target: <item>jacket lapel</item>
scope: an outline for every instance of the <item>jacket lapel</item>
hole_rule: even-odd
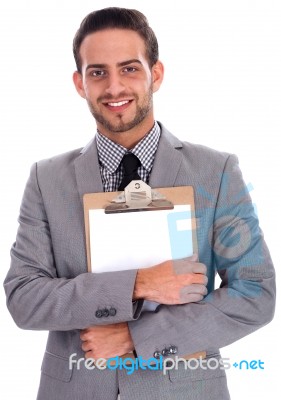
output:
[[[161,135],[152,170],[149,181],[149,185],[154,188],[159,187],[171,187],[175,186],[176,180],[182,161],[182,155],[180,150],[182,147],[182,143],[175,137],[164,127],[159,123],[161,130]]]
[[[149,181],[149,185],[154,188],[159,187],[174,187],[176,180],[182,161],[182,155],[180,150],[182,146],[181,142],[175,137],[164,127],[159,123],[161,130],[161,135],[152,170]],[[81,199],[85,193],[94,193],[103,192],[103,186],[100,174],[99,164],[97,152],[96,142],[95,137],[81,152],[79,156],[74,162],[76,178],[78,189]]]
[[[95,137],[81,152],[78,158],[74,162],[76,178],[79,194],[82,199],[85,193],[90,193],[103,192],[103,187],[100,172]]]

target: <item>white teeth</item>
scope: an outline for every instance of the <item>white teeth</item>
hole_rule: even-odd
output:
[[[112,103],[108,103],[109,107],[110,106],[116,107],[121,106],[125,104],[129,103],[129,101],[120,101],[122,102]]]

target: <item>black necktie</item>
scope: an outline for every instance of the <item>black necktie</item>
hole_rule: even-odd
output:
[[[124,170],[124,174],[123,179],[118,189],[119,190],[124,190],[125,187],[133,180],[139,180],[141,179],[137,171],[139,166],[141,165],[140,161],[137,156],[136,156],[132,153],[128,153],[126,154],[125,154],[121,162],[123,166]]]

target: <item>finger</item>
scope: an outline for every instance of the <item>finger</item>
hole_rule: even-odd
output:
[[[206,276],[207,272],[207,268],[205,264],[201,263],[193,263],[192,266],[192,272],[195,273],[205,274]]]
[[[203,300],[204,296],[203,296],[199,294],[195,294],[191,293],[193,294],[189,294],[180,298],[181,304],[185,304],[194,302],[198,302],[202,300]]]
[[[81,331],[80,334],[80,339],[83,341],[87,340],[87,333],[85,331]]]
[[[172,262],[172,266],[175,274],[178,275],[190,273],[199,273],[206,274],[207,272],[207,268],[205,264],[192,261],[188,260],[188,258],[182,258],[184,259],[174,260]]]
[[[90,342],[85,341],[85,342],[82,343],[81,347],[84,352],[87,352],[92,350],[92,346],[91,346]]]
[[[208,277],[206,275],[199,273],[194,273],[193,275],[189,274],[189,280],[191,280],[190,285],[191,284],[197,284],[204,285],[206,286],[208,282]],[[191,275],[191,279],[190,278]]]
[[[198,260],[198,254],[195,253],[190,256],[183,259],[187,261],[197,262]]]
[[[201,284],[191,284],[193,285],[189,285],[182,288],[180,292],[181,294],[181,295],[185,296],[191,294],[198,294],[203,295],[201,296],[207,295],[208,291],[206,287],[207,286],[205,286]]]
[[[180,275],[189,273],[193,272],[193,268],[194,262],[188,260],[188,258],[182,258],[184,259],[172,260],[172,265],[174,272],[176,275]]]
[[[207,285],[208,281],[208,277],[206,275],[197,273],[189,273],[178,277],[178,283],[179,283],[181,287],[183,287],[194,284]]]

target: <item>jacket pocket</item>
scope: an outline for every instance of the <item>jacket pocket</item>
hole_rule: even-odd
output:
[[[191,381],[206,380],[218,378],[226,378],[225,369],[221,360],[220,354],[215,354],[207,355],[206,359],[203,359],[202,362],[196,359],[178,362],[178,363],[175,367],[168,371],[170,381],[175,381],[179,380],[184,379]]]
[[[55,379],[60,380],[65,382],[69,382],[71,379],[72,373],[72,369],[69,368],[69,359],[54,354],[46,351],[43,360],[41,368],[41,372],[46,375]]]

